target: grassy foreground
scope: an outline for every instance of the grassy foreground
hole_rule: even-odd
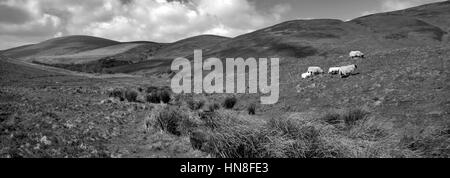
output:
[[[289,114],[276,118],[264,119],[249,113],[224,108],[232,108],[226,98],[222,109],[218,103],[207,103],[201,100],[173,102],[174,104],[165,104],[155,107],[145,121],[145,126],[152,134],[162,131],[167,134],[183,138],[189,138],[192,148],[208,153],[211,157],[228,158],[366,158],[413,157],[449,157],[449,131],[449,126],[444,126],[437,128],[423,128],[421,134],[414,135],[395,132],[384,122],[361,109],[351,109],[338,113],[329,113],[319,117],[304,117],[300,114]],[[255,106],[251,104],[252,111]]]

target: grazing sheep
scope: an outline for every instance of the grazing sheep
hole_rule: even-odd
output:
[[[333,67],[329,68],[329,69],[328,73],[334,75],[339,73],[340,69],[340,67]]]
[[[365,57],[364,53],[363,53],[360,51],[351,51],[349,55],[350,58],[364,58]]]
[[[312,76],[312,73],[306,72],[308,73],[304,73],[301,75],[302,79],[306,79]]]
[[[339,73],[341,77],[342,78],[350,76],[357,68],[357,65],[350,65],[348,66],[344,66],[340,67]]]
[[[307,72],[312,74],[315,75],[324,73],[324,71],[319,67],[312,66],[314,67],[309,67]]]

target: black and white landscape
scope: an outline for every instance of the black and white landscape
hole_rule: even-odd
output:
[[[104,3],[93,1],[76,4],[53,3],[34,11],[36,3],[25,3],[22,9],[20,3],[29,1],[0,0],[0,47],[4,48],[0,53],[0,158],[77,158],[94,157],[111,158],[339,158],[449,158],[450,151],[450,1],[396,1],[410,4],[407,9],[386,12],[390,9],[361,12],[358,18],[336,12],[323,12],[326,16],[294,18],[295,13],[280,13],[294,10],[287,0],[277,6],[266,0],[258,2],[242,0],[239,5],[207,6],[199,0],[167,1],[149,1],[148,13],[138,0],[112,0]],[[170,82],[176,72],[169,70],[173,59],[183,57],[192,60],[195,49],[203,50],[203,59],[214,57],[221,59],[241,57],[267,58],[275,57],[280,59],[280,94],[278,103],[271,105],[260,105],[260,94],[176,94],[171,91]],[[351,75],[344,77],[327,73],[330,67],[358,65]],[[310,66],[320,66],[324,73],[301,78]],[[76,13],[64,7],[103,7],[105,12],[94,8]],[[209,19],[215,12],[231,14],[225,8],[237,11],[228,19],[219,15]],[[158,16],[164,20],[153,19],[153,12],[177,14],[173,16]],[[84,19],[96,19],[97,23],[89,23],[72,16],[85,14]],[[350,57],[349,52],[358,50],[364,53],[364,57]],[[256,12],[258,8],[266,9],[267,13]],[[149,21],[141,26],[136,22]],[[323,7],[328,5],[317,0]]]

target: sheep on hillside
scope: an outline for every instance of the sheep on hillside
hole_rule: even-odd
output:
[[[351,51],[349,55],[350,58],[365,58],[364,52],[363,54],[361,51]]]
[[[304,73],[301,75],[302,79],[306,79],[312,76],[312,73],[306,72],[308,73]]]
[[[339,73],[340,67],[333,67],[329,68],[329,69],[328,73],[334,75]]]
[[[341,77],[342,78],[350,76],[357,68],[357,65],[351,65],[347,66],[343,66],[341,68],[340,66],[339,73]]]
[[[309,67],[307,72],[312,74],[315,75],[324,73],[324,72],[320,67],[312,66],[314,67]]]

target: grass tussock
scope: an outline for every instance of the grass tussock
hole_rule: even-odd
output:
[[[207,111],[211,112],[215,112],[215,111],[220,109],[221,107],[222,106],[218,103],[214,102],[213,103],[209,103],[207,107],[208,110]]]
[[[347,127],[351,127],[355,125],[359,121],[365,119],[365,118],[369,113],[363,110],[359,109],[355,109],[353,110],[349,110],[351,111],[347,112],[341,116],[344,122]]]
[[[225,98],[225,99],[223,103],[223,107],[227,109],[233,109],[237,102],[237,98],[235,97],[229,97]]]
[[[186,101],[186,102],[187,105],[190,109],[195,111],[196,110],[202,109],[205,105],[206,101],[203,99],[197,99],[191,98]]]
[[[137,102],[138,92],[134,90],[130,89],[116,88],[115,89],[108,91],[108,96],[111,98],[115,98],[121,100],[119,101]]]
[[[216,108],[212,110],[193,110],[188,107],[163,106],[153,111],[150,121],[152,127],[176,136],[189,138],[191,147],[219,158],[357,158],[404,157],[415,157],[422,155],[429,157],[448,157],[448,129],[442,129],[438,132],[433,132],[427,136],[408,138],[403,138],[401,143],[394,133],[390,133],[382,121],[369,117],[369,113],[362,110],[351,110],[338,114],[330,113],[321,118],[312,118],[294,115],[271,119],[266,121],[249,117],[245,114],[230,110]]]
[[[134,90],[128,89],[125,92],[125,97],[128,102],[137,102],[138,92]]]
[[[166,104],[170,102],[172,98],[171,97],[171,93],[170,89],[166,88],[150,87],[146,90],[147,95],[146,97],[146,101],[150,103],[158,104],[162,102],[162,103],[166,103]]]
[[[353,126],[357,125],[359,121],[366,119],[366,118],[369,114],[370,113],[361,109],[352,109],[340,114],[338,113],[329,113],[322,117],[321,120],[331,125],[339,126],[348,128],[352,128]]]
[[[117,88],[115,88],[113,89],[109,91],[108,90],[108,95],[110,98],[114,98],[118,99],[122,101],[126,100],[125,99],[123,96],[123,89]]]
[[[155,107],[152,112],[150,116],[147,117],[145,124],[147,129],[158,129],[177,136],[180,136],[189,132],[188,129],[195,128],[195,124],[189,120],[189,115],[185,112],[184,112],[182,108],[174,106],[163,105]]]
[[[249,115],[255,115],[256,113],[256,106],[257,108],[256,104],[252,103],[247,107],[247,111]]]

